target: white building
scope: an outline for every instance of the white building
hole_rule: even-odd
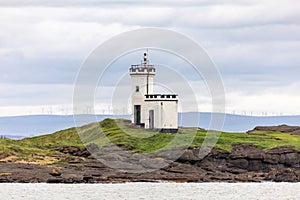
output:
[[[131,65],[129,70],[132,82],[132,123],[137,126],[144,127],[145,129],[149,129],[158,130],[162,132],[166,132],[177,133],[178,129],[178,95],[174,94],[155,94],[153,91],[153,80],[156,71],[154,65],[149,65],[146,52],[144,54],[144,59],[142,63],[138,65]]]

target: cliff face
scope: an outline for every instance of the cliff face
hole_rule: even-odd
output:
[[[236,174],[254,173],[262,175],[262,180],[275,181],[279,181],[296,182],[300,181],[300,152],[293,147],[289,146],[283,146],[264,151],[250,143],[245,143],[241,144],[236,144],[232,146],[232,152],[225,152],[218,149],[213,149],[211,153],[208,156],[201,160],[197,158],[199,154],[199,149],[191,149],[184,153],[176,162],[190,163],[197,166],[202,167],[208,167],[212,170],[217,172],[217,171]]]
[[[287,167],[291,168],[300,169],[300,163],[299,165],[300,156],[300,152],[293,147],[289,146],[283,146],[274,148],[270,150],[264,151],[256,147],[250,143],[234,144],[231,152],[226,152],[215,149],[205,158],[202,160],[198,160],[196,152],[200,152],[198,148],[189,150],[182,155],[178,160],[180,162],[190,162],[194,163],[196,162],[200,164],[203,162],[211,162],[214,166],[218,167],[218,166],[230,168],[244,169],[250,171],[260,171],[264,172],[272,169],[276,169],[280,170]]]

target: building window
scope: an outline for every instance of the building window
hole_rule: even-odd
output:
[[[136,86],[136,90],[134,91],[139,92],[139,86]]]

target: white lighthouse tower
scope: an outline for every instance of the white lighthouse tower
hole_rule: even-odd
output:
[[[151,129],[158,130],[162,132],[168,132],[177,133],[178,129],[178,95],[174,94],[155,94],[153,91],[153,79],[155,75],[156,71],[154,65],[150,65],[145,52],[144,57],[142,62],[138,65],[131,65],[129,70],[132,82],[132,124],[147,129]]]

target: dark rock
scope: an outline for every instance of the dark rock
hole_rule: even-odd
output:
[[[211,148],[194,148],[192,149],[186,149],[182,155],[176,160],[179,162],[185,162],[194,163],[198,161],[200,161],[207,156],[208,156],[211,150]]]
[[[135,153],[131,155],[130,160],[134,160],[138,161],[145,158],[142,154],[136,153]]]
[[[49,179],[45,182],[48,183],[63,183],[64,181],[64,179],[60,178],[53,178]]]
[[[231,158],[234,159],[238,159],[245,158],[258,160],[256,159],[262,159],[263,157],[264,152],[260,149],[255,146],[251,143],[243,143],[239,144],[233,144],[232,147],[232,151],[230,155]]]
[[[0,163],[0,182],[22,182],[75,183],[118,182],[141,181],[154,181],[162,180],[180,182],[214,182],[218,181],[233,182],[239,182],[284,181],[293,182],[300,181],[299,151],[290,146],[278,147],[265,151],[256,147],[252,144],[246,143],[233,145],[231,152],[224,151],[217,148],[210,149],[192,148],[187,149],[179,159],[172,161],[166,158],[175,158],[183,152],[181,150],[158,152],[146,155],[142,154],[122,152],[122,148],[111,145],[105,147],[106,154],[101,153],[96,157],[83,157],[76,156],[76,163],[71,160],[59,164],[47,165],[42,165],[19,163]],[[83,150],[77,147],[71,147],[69,148],[60,148],[59,150],[68,154],[80,155]],[[49,173],[52,169],[62,169],[62,174],[57,177],[53,177]],[[7,177],[5,172],[9,172],[11,175]],[[106,157],[107,160],[100,159]]]
[[[1,153],[0,155],[0,159],[3,159],[10,156],[10,154],[5,153]]]
[[[93,176],[85,175],[87,176],[83,176],[83,180],[87,183],[88,183],[92,182],[93,178]]]
[[[106,161],[123,161],[124,159],[123,157],[116,153],[110,153],[108,154],[104,154],[98,157],[99,158]]]
[[[288,146],[282,146],[280,147],[276,147],[266,152],[266,153],[263,160],[264,160],[264,162],[273,164],[282,164],[288,167],[292,167],[295,168],[300,169],[300,152],[295,149],[294,147]]]
[[[108,166],[108,167],[119,170],[123,171],[136,172],[140,172],[145,171],[145,169],[142,165],[138,164],[130,163],[131,162],[114,161],[104,161],[102,162]]]
[[[289,153],[285,154],[285,164],[288,166],[295,167],[299,167],[300,158],[299,153]]]
[[[276,163],[277,165],[280,159],[280,155],[275,154],[271,154],[267,153],[265,154],[264,155],[263,160],[265,163],[269,163],[275,165]]]
[[[296,135],[300,135],[300,127],[298,126],[278,125],[280,126],[258,126],[253,129],[253,130],[247,132],[250,133],[253,131],[276,131],[284,133],[288,133]]]
[[[163,168],[169,164],[168,162],[163,159],[151,159],[148,158],[140,160],[141,165],[146,168],[153,169],[159,169]]]
[[[164,160],[174,161],[181,157],[186,151],[186,149],[175,149],[171,150],[167,150],[155,152],[153,155],[155,157],[160,157],[166,159]],[[183,162],[185,162],[184,160]]]
[[[185,174],[190,173],[206,173],[201,168],[194,165],[178,163],[174,162],[176,163],[172,163],[171,165],[164,169],[165,170],[168,172],[176,173],[180,173],[182,174],[187,173]]]
[[[0,183],[6,183],[11,182],[8,177],[0,177]]]
[[[91,143],[87,145],[86,148],[91,154],[93,154],[99,152],[100,148],[98,147],[99,146],[93,143]]]
[[[264,171],[266,167],[265,166],[262,162],[262,160],[251,160],[253,159],[249,160],[249,164],[247,169],[249,170],[247,171],[259,171],[257,172],[261,171]]]
[[[194,149],[189,149],[185,150],[185,151],[181,156],[181,157],[177,159],[180,162],[188,162],[199,161],[199,158],[197,154],[199,150],[198,147],[196,150],[196,148]]]
[[[136,179],[131,182],[140,182],[153,183],[159,183],[160,181],[159,180],[149,179]]]
[[[247,172],[247,170],[235,168],[228,168],[227,167],[226,172],[233,174],[243,174]]]
[[[65,146],[61,147],[57,147],[53,149],[62,153],[69,154],[74,156],[87,157],[91,155],[91,154],[86,148],[82,149],[80,147],[74,146]]]
[[[283,169],[285,170],[278,170],[280,171],[274,170],[270,171],[267,175],[265,179],[265,180],[279,182],[299,182],[300,180],[300,173],[299,171],[295,171],[291,169],[287,168]]]
[[[215,147],[212,149],[211,150],[208,156],[211,157],[215,158],[216,159],[227,159],[230,153],[230,152],[225,151]]]
[[[266,153],[269,154],[281,154],[292,153],[297,152],[294,147],[290,146],[280,146],[278,147],[272,148],[272,149],[267,151]]]
[[[230,160],[228,161],[230,165],[228,166],[231,167],[242,169],[247,169],[249,164],[248,160],[247,159],[243,159],[244,158],[240,159],[236,159]]]

